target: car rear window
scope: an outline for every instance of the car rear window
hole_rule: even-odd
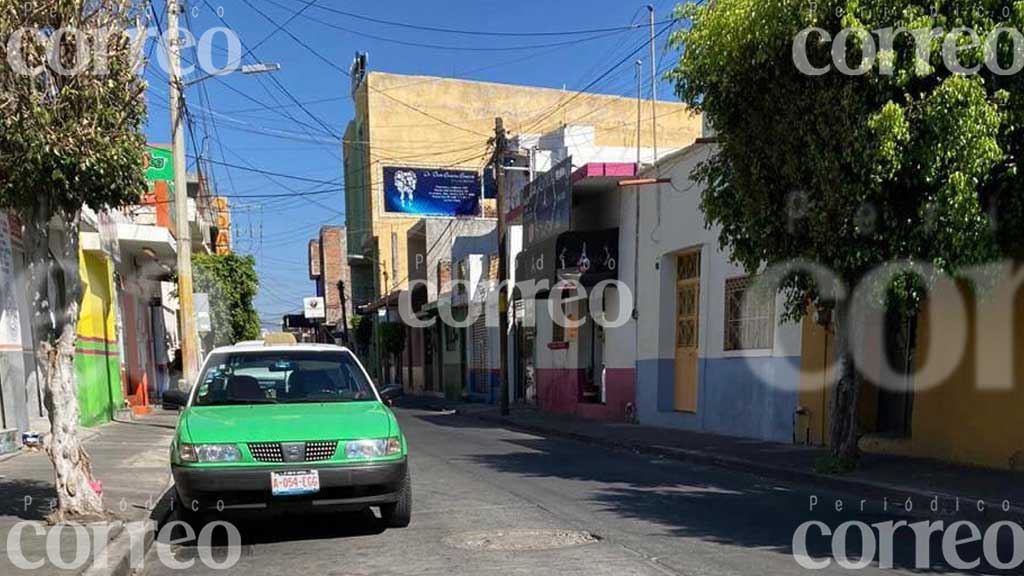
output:
[[[193,399],[193,406],[343,402],[376,401],[377,397],[363,372],[351,353],[343,351],[264,351],[259,350],[230,353],[214,353],[206,365]]]

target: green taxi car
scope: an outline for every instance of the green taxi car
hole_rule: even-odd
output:
[[[350,510],[378,507],[387,526],[404,527],[410,522],[412,501],[406,442],[395,416],[356,358],[347,348],[325,345],[268,345],[249,343],[214,350],[209,355],[191,392],[168,391],[163,398],[164,406],[182,409],[169,455],[179,508],[184,516],[244,509],[271,509],[279,507],[340,508]]]

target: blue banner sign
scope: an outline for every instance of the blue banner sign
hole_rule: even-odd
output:
[[[523,217],[524,233],[524,245],[527,246],[569,230],[571,226],[572,196],[572,157],[570,156],[533,180],[526,191],[527,197],[523,199],[524,209]]]
[[[397,167],[383,167],[385,212],[418,215],[443,216],[480,216],[481,178],[479,172],[463,170],[433,169]]]

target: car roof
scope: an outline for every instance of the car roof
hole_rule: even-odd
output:
[[[264,345],[263,341],[245,341],[234,345],[218,347],[209,353],[232,353],[265,351],[278,352],[301,351],[340,351],[351,352],[349,348],[333,344],[300,343],[294,344],[280,344]]]

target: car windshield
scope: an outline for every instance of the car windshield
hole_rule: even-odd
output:
[[[194,406],[340,402],[373,401],[377,398],[363,372],[351,354],[345,351],[256,351],[213,354],[205,367],[193,402]]]

